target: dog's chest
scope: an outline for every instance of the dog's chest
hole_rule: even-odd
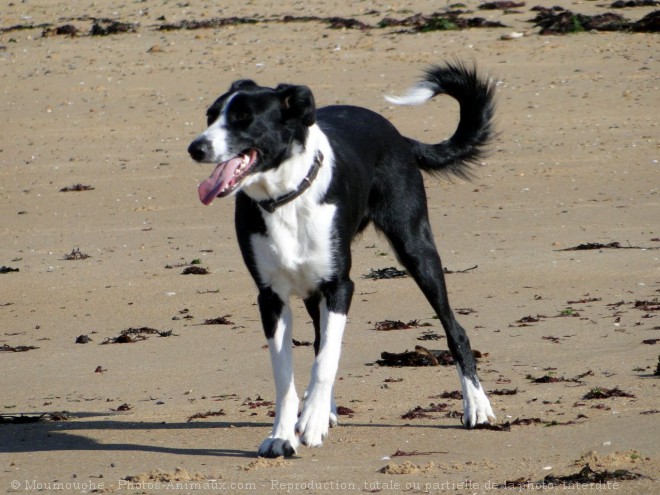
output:
[[[331,275],[333,268],[333,223],[336,207],[328,204],[284,206],[269,215],[265,215],[266,234],[253,234],[251,241],[255,263],[262,283],[270,287],[284,299],[292,294],[305,297],[315,290],[319,283]]]

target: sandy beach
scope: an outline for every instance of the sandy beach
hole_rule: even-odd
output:
[[[412,1],[404,5],[381,2],[222,2],[150,0],[127,2],[17,0],[0,6],[0,69],[2,121],[0,145],[0,493],[8,493],[424,493],[603,493],[623,495],[659,493],[660,215],[658,33],[583,29],[571,34],[540,34],[533,3],[485,11],[473,0],[451,9],[445,2]],[[454,366],[392,367],[378,364],[382,352],[447,349],[441,326],[411,277],[370,280],[370,271],[399,266],[386,240],[370,228],[354,243],[353,276],[356,286],[335,391],[343,415],[321,449],[302,448],[293,459],[257,459],[257,447],[272,427],[274,389],[252,281],[242,261],[234,233],[234,199],[218,200],[208,208],[198,200],[197,185],[210,174],[209,166],[193,163],[185,149],[205,126],[205,109],[238,78],[251,78],[266,86],[285,82],[309,85],[319,106],[338,103],[361,105],[385,115],[404,135],[435,143],[451,135],[459,119],[455,100],[439,97],[421,107],[394,107],[383,98],[413,85],[428,65],[454,59],[474,63],[497,82],[497,136],[473,181],[425,178],[433,231],[445,266],[452,305],[479,353],[479,374],[498,419],[492,429],[464,430],[460,423],[459,381]],[[302,301],[294,301],[296,379],[302,394],[313,358],[313,331]],[[556,0],[550,4],[584,16],[618,14],[632,25],[659,8],[652,6],[614,9],[606,2]],[[433,13],[456,10],[453,21],[482,18],[464,29],[429,30]],[[404,329],[376,330],[379,321],[405,322]]]

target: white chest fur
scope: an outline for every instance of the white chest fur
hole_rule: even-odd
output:
[[[290,205],[283,206],[271,214],[265,214],[265,221],[267,229],[266,235],[256,234],[252,236],[251,242],[256,264],[262,283],[268,285],[285,300],[291,295],[305,297],[332,273],[333,265],[332,252],[333,222],[336,206],[328,204],[319,204],[312,201],[305,201],[301,198]]]

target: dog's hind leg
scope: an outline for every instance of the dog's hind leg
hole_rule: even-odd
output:
[[[276,408],[275,419],[272,432],[261,444],[258,451],[258,456],[273,458],[283,456],[287,457],[294,455],[299,444],[299,440],[295,433],[299,402],[294,383],[292,347],[292,316],[288,302],[284,302],[270,288],[260,290],[258,301],[265,333],[267,338],[273,371],[276,394]]]
[[[296,430],[302,444],[312,447],[320,446],[327,435],[332,416],[331,412],[333,401],[333,388],[338,366],[341,349],[341,344],[353,290],[353,282],[347,279],[323,283],[321,287],[322,296],[319,305],[319,324],[320,335],[318,341],[318,349],[312,369],[310,382],[307,389],[301,414],[296,425]]]
[[[464,408],[463,423],[465,427],[472,428],[479,423],[488,423],[494,416],[490,403],[480,384],[477,374],[476,364],[466,332],[456,320],[449,304],[441,260],[434,242],[428,219],[424,191],[420,188],[420,194],[409,195],[405,201],[390,200],[389,204],[397,206],[383,207],[374,214],[374,223],[389,239],[399,259],[412,276],[436,312],[445,331],[449,348],[456,363],[462,387]],[[407,208],[400,208],[403,203]]]

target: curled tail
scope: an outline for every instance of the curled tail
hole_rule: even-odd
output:
[[[425,144],[409,138],[417,157],[418,165],[422,170],[432,173],[449,173],[464,177],[469,177],[469,167],[483,156],[485,147],[493,136],[493,124],[495,83],[482,76],[478,75],[474,66],[469,67],[460,62],[454,62],[439,66],[432,66],[426,72],[426,77],[414,86],[402,97],[385,97],[392,103],[402,105],[419,105],[440,94],[447,94],[458,101],[460,108],[460,120],[454,134],[448,139],[437,144]]]

